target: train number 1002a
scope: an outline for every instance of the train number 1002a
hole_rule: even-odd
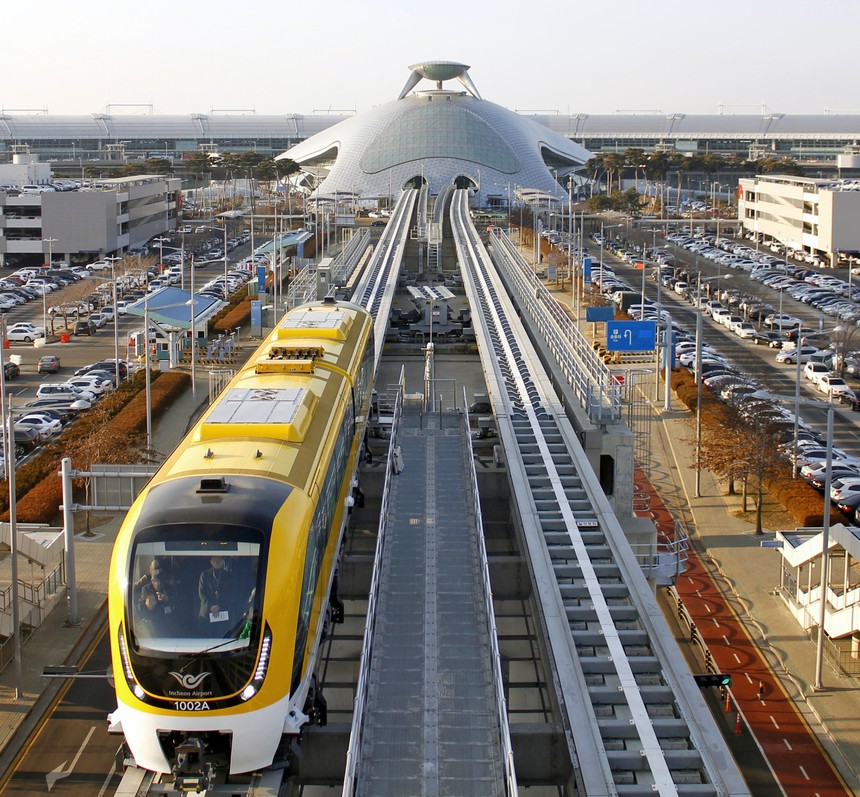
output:
[[[176,709],[182,711],[203,711],[211,709],[207,701],[177,701],[175,704]]]

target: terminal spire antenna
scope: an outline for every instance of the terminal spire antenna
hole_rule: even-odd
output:
[[[423,79],[435,81],[437,90],[442,90],[442,83],[447,80],[456,79],[477,99],[481,99],[480,95],[468,74],[469,66],[458,62],[442,61],[429,61],[408,66],[413,71],[397,99],[402,99]]]

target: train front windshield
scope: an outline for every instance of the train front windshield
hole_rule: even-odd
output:
[[[171,654],[193,654],[211,650],[224,653],[246,649],[255,642],[258,633],[262,602],[262,586],[259,582],[262,535],[252,530],[201,528],[195,530],[170,528],[145,530],[138,537],[132,553],[127,602],[127,618],[132,644],[138,651]]]

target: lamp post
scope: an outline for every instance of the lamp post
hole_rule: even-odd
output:
[[[702,337],[703,317],[701,305],[701,283],[724,279],[731,279],[731,274],[702,279],[700,271],[697,279],[696,302],[696,313],[695,368],[697,387],[696,435],[695,454],[696,458],[695,469],[695,490],[694,494],[696,498],[701,497],[701,446],[702,428],[701,424],[702,414],[701,410],[702,398]]]
[[[822,521],[822,551],[820,585],[820,601],[816,650],[816,658],[814,682],[811,688],[815,691],[823,690],[823,663],[824,627],[826,616],[826,598],[829,585],[829,542],[834,426],[834,407],[832,401],[824,402],[804,399],[803,404],[826,409],[827,419],[824,499]],[[758,398],[765,398],[784,403],[793,402],[795,398],[770,394],[765,391],[758,391],[751,395]]]
[[[115,261],[122,259],[113,255],[105,258],[111,265],[112,292],[113,302],[114,349],[115,373],[115,384],[118,389],[120,383],[120,376],[118,336],[117,292],[115,270]]]
[[[48,238],[43,238],[42,241],[48,244],[48,267],[50,268],[53,262],[52,259],[52,244],[58,242],[58,239],[51,237]]]
[[[151,378],[149,362],[149,350],[150,346],[149,327],[149,291],[144,296],[144,338],[145,348],[144,352],[145,384],[146,424],[146,447],[147,451],[151,450],[152,444],[151,394],[151,390],[150,386]]]
[[[191,293],[190,306],[191,304],[190,315],[191,362],[192,398],[196,401],[196,352],[197,344],[195,324],[196,313],[194,307],[196,303],[194,299],[194,257],[192,253],[191,264],[190,281]]]
[[[43,315],[43,332],[47,338],[47,326],[46,301],[47,291],[43,289],[42,293]],[[44,243],[48,243],[48,268],[52,267],[52,244],[58,241],[58,239],[51,237],[42,239]]]
[[[158,243],[159,247],[159,272],[163,271],[164,268],[163,263],[163,244],[166,242],[170,242],[170,239],[166,239],[161,236],[153,239],[153,242]]]
[[[792,478],[796,479],[798,470],[799,415],[801,400],[800,396],[801,374],[801,357],[803,342],[810,337],[819,337],[823,335],[829,335],[833,333],[839,333],[844,331],[843,326],[837,326],[828,332],[822,332],[814,333],[802,337],[798,334],[795,350],[796,369],[795,380],[794,411],[794,425],[792,463]]]

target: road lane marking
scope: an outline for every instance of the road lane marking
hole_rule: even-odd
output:
[[[784,738],[783,741],[790,752],[793,749],[791,745],[788,740],[789,739]]]
[[[772,722],[776,729],[779,729],[779,726],[772,714],[770,717],[770,718]]]
[[[804,777],[807,781],[811,779],[810,778],[805,769],[802,765],[799,768]]]
[[[74,769],[91,737],[96,729],[96,726],[92,726],[84,740],[79,748],[68,769],[64,769],[66,761],[46,775],[47,789],[50,792],[57,781],[69,776]]]
[[[733,655],[737,663],[739,664],[741,663],[741,659],[739,657],[736,653],[733,653]]]

